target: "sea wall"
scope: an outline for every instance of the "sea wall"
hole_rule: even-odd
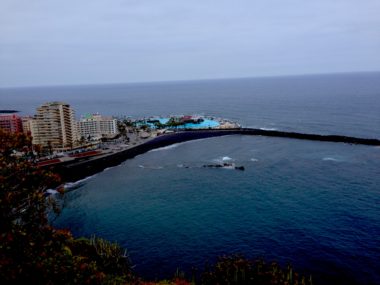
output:
[[[348,136],[334,135],[326,135],[312,134],[292,132],[288,132],[272,130],[267,130],[248,128],[243,128],[237,131],[237,133],[251,135],[260,135],[265,136],[280,137],[298,139],[319,141],[334,142],[346,143],[353,144],[360,144],[365,145],[380,146],[380,140],[378,139],[360,138]]]
[[[118,165],[124,161],[146,152],[150,150],[182,142],[199,139],[229,135],[253,135],[277,137],[308,140],[332,142],[338,142],[354,144],[360,144],[376,146],[380,146],[380,140],[376,139],[357,138],[353,137],[333,135],[326,135],[308,134],[289,132],[256,129],[250,128],[242,128],[238,129],[230,129],[222,130],[218,129],[202,130],[188,130],[162,135],[131,148],[113,153],[105,156],[95,157],[85,160],[51,166],[51,170],[59,174],[62,178],[62,182],[71,182],[79,180],[94,174],[100,172],[106,168]]]
[[[106,168],[115,166],[120,164],[126,160],[147,152],[150,150],[182,142],[199,139],[227,135],[232,133],[228,131],[208,130],[206,131],[183,131],[159,136],[146,142],[125,150],[120,151],[103,156],[90,158],[86,160],[76,161],[68,163],[64,163],[48,167],[54,172],[59,174],[61,177],[63,182],[74,182],[102,171]]]

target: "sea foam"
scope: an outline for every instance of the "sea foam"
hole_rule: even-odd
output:
[[[73,190],[78,188],[84,185],[86,181],[96,176],[96,173],[95,175],[89,176],[83,179],[73,182],[69,182],[65,184],[64,183],[64,188],[66,191],[69,190]]]
[[[155,152],[159,151],[168,150],[175,148],[179,146],[179,143],[178,143],[171,145],[163,147],[162,147],[148,151],[151,152]]]
[[[338,162],[341,160],[331,157],[325,157],[321,160],[326,161],[333,161]]]

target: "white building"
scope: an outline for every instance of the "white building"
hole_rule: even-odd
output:
[[[23,133],[27,134],[31,134],[32,132],[32,126],[34,119],[35,118],[28,116],[30,117],[23,117],[21,118],[22,122]]]
[[[78,123],[79,136],[85,138],[95,138],[95,139],[103,137],[103,136],[112,137],[118,134],[117,120],[110,117],[104,117],[98,114],[94,114],[92,115],[88,114],[81,118],[81,119]]]
[[[37,124],[35,118],[30,116],[26,116],[28,117],[22,117],[21,119],[22,121],[23,133],[31,135],[33,138],[36,134],[37,130]]]

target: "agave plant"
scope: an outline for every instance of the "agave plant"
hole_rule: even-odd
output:
[[[90,237],[90,244],[95,250],[98,257],[98,262],[102,264],[102,266],[108,270],[117,274],[129,272],[133,269],[127,250],[122,248],[119,244],[111,242],[95,236]]]
[[[299,285],[297,284],[311,285],[312,281],[311,276],[309,279],[301,278],[301,282],[300,284],[298,274],[294,272],[292,266],[288,265],[285,270],[281,270],[280,266],[275,262],[268,264],[266,264],[263,259],[251,260],[239,255],[234,255],[232,256],[219,258],[214,267],[206,268],[201,277],[201,284],[238,284],[267,285],[271,284],[286,285]]]

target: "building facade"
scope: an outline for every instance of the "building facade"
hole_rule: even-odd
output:
[[[78,138],[74,110],[69,106],[71,105],[61,102],[50,102],[44,104],[38,108],[34,119],[32,122],[33,143],[52,150],[63,150],[72,148],[77,144]]]
[[[98,114],[91,115],[87,115],[81,118],[81,119],[78,123],[78,128],[79,136],[85,138],[85,139],[92,138],[98,139],[104,136],[112,137],[118,134],[117,120],[110,117],[104,117]]]
[[[21,118],[18,115],[14,114],[3,114],[5,115],[0,115],[0,128],[4,130],[8,131],[12,133],[21,132],[23,131]]]
[[[33,137],[36,131],[35,132],[36,125],[34,117],[23,117],[21,118],[22,122],[22,128],[24,133],[32,136]]]

